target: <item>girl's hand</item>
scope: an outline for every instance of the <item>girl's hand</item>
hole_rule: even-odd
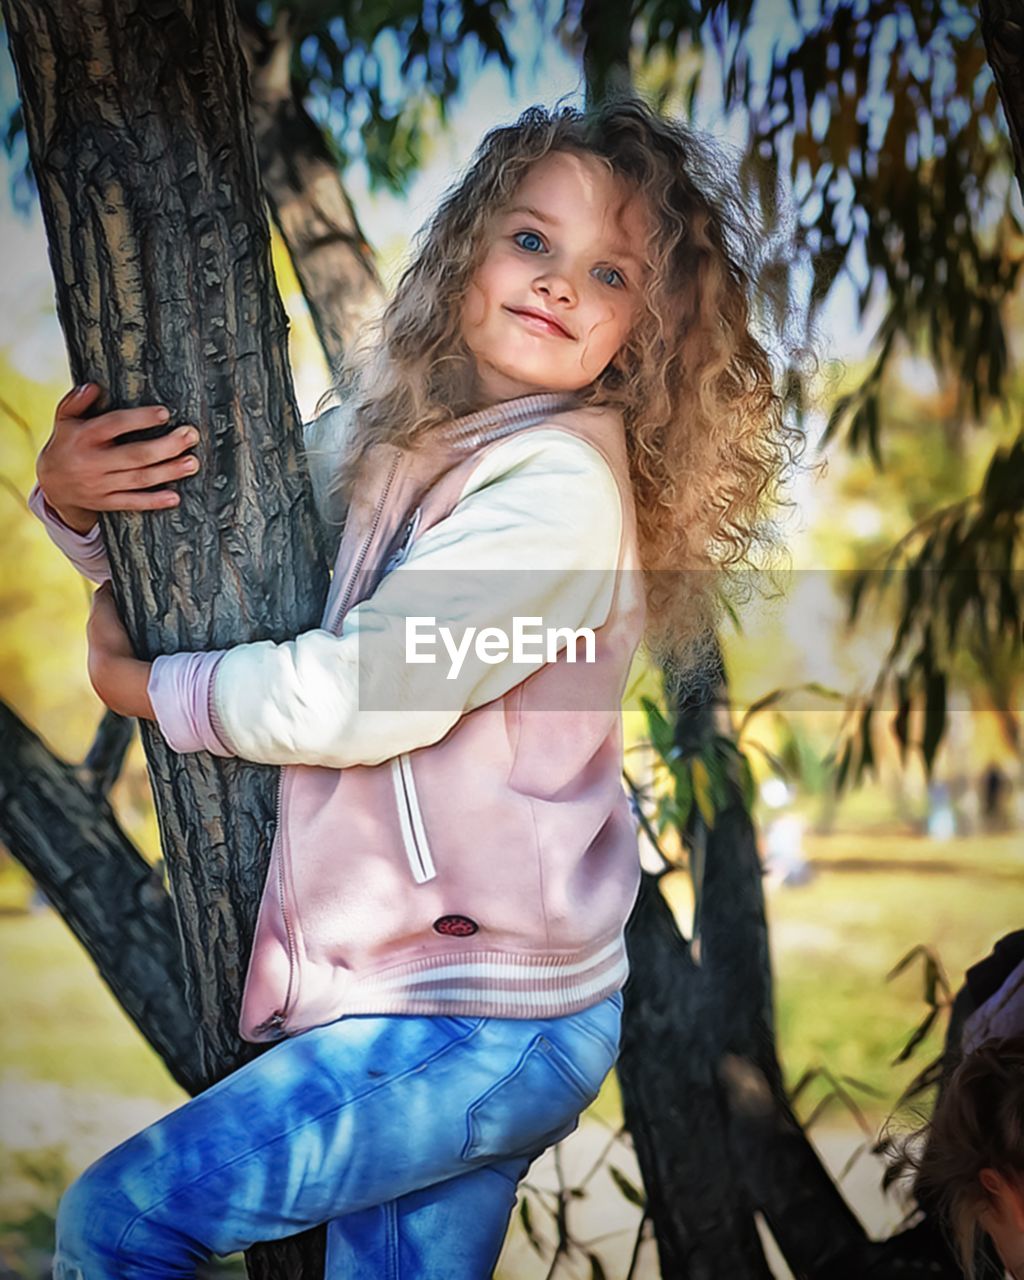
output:
[[[86,419],[83,415],[102,393],[98,384],[88,383],[64,396],[57,406],[52,434],[37,458],[37,478],[44,497],[66,523],[83,534],[95,525],[98,511],[162,509],[178,505],[178,493],[166,488],[154,488],[197,472],[200,461],[186,450],[200,438],[194,427],[180,427],[167,435],[147,440],[118,443],[117,436],[162,424],[171,416],[163,405],[111,411]]]
[[[106,706],[122,715],[156,719],[147,691],[151,664],[135,658],[130,640],[118,614],[110,583],[106,582],[94,593],[87,628],[89,677],[95,691]]]

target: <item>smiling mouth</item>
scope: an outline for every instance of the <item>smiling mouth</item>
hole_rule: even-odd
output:
[[[544,316],[536,312],[508,307],[504,308],[522,321],[535,332],[543,333],[563,338],[572,338],[571,334],[552,318]]]

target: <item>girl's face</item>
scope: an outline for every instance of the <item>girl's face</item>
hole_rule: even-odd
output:
[[[988,1197],[989,1204],[979,1218],[980,1224],[989,1234],[1009,1276],[1014,1280],[1024,1280],[1024,1178],[1008,1179],[993,1169],[982,1169],[980,1176],[981,1184]]]
[[[555,151],[534,164],[526,173],[508,207],[496,216],[484,259],[473,278],[463,306],[461,333],[475,359],[482,390],[493,402],[542,391],[577,391],[592,382],[610,363],[628,335],[642,295],[643,250],[648,224],[642,200],[594,158]]]

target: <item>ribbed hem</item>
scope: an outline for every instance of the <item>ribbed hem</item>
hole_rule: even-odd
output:
[[[597,1003],[623,987],[630,973],[624,935],[621,931],[583,954],[530,956],[498,951],[449,953],[367,974],[348,971],[336,1004],[328,1009],[317,999],[315,1021],[304,1019],[301,1004],[290,1012],[283,1034],[291,1035],[351,1014],[402,1014],[516,1018],[558,1017],[576,1013]],[[301,967],[308,973],[312,967],[306,957]],[[315,975],[305,989],[316,989]]]
[[[152,662],[147,690],[160,731],[170,747],[179,754],[203,750],[224,757],[236,754],[223,739],[211,720],[210,713],[213,674],[227,650],[213,650],[157,656]]]

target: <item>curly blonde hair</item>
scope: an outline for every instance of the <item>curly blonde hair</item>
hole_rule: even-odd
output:
[[[472,357],[460,333],[461,304],[488,247],[492,228],[530,167],[554,151],[593,157],[644,199],[651,215],[642,303],[631,331],[615,359],[577,398],[582,405],[614,405],[623,416],[638,522],[638,539],[648,607],[645,647],[669,677],[684,683],[714,658],[713,631],[755,548],[765,550],[779,544],[769,513],[781,500],[781,483],[803,444],[802,432],[787,424],[768,349],[751,331],[754,294],[772,298],[774,315],[785,314],[779,256],[763,220],[742,196],[720,144],[630,96],[611,99],[591,109],[530,107],[513,124],[488,131],[467,168],[418,235],[413,260],[400,279],[392,299],[324,399],[337,392],[354,402],[354,425],[333,486],[344,509],[350,501],[360,458],[382,440],[406,447],[435,426],[481,407]]]

